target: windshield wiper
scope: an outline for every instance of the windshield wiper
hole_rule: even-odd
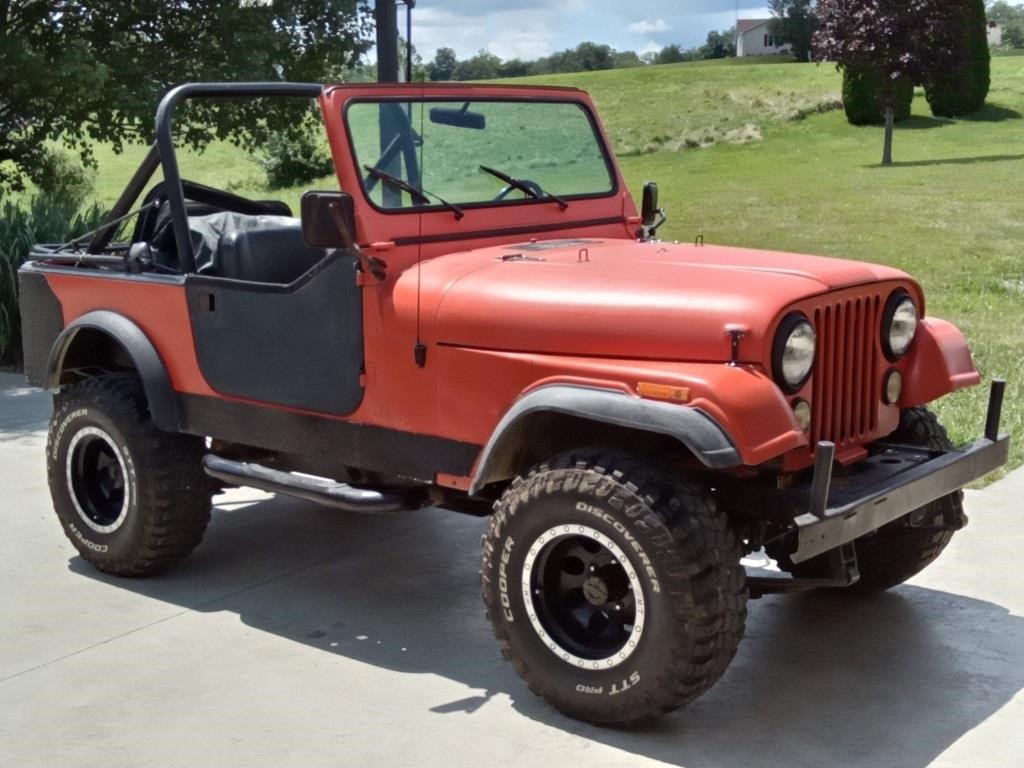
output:
[[[364,169],[374,178],[389,183],[406,192],[419,204],[431,204],[430,196],[434,198],[444,207],[453,212],[457,220],[461,220],[465,215],[463,210],[458,206],[445,200],[439,196],[416,187],[402,179],[392,175],[375,166],[364,164]]]
[[[557,203],[562,211],[567,210],[569,203],[562,198],[546,191],[542,188],[536,182],[521,180],[511,176],[501,171],[484,165],[479,165],[480,170],[501,180],[510,186],[520,191],[534,199],[539,199],[543,196]]]

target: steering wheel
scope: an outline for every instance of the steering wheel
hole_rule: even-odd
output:
[[[518,179],[519,182],[527,187],[534,193],[532,198],[539,199],[545,196],[542,187],[534,181],[527,179]],[[523,191],[517,187],[512,185],[508,185],[502,189],[494,199],[496,201],[504,200],[510,194],[515,191]]]

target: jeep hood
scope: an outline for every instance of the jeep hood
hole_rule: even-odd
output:
[[[753,350],[760,350],[783,310],[797,301],[832,290],[885,280],[909,281],[905,273],[889,268],[860,262],[738,248],[608,240],[576,240],[521,243],[447,255],[423,262],[420,303],[428,324],[432,313],[432,338],[437,343],[478,348],[538,353],[715,362],[729,359],[728,325],[745,327],[747,360]],[[415,268],[402,275],[395,296],[401,314],[414,298]]]

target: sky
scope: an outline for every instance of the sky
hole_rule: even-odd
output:
[[[513,58],[531,60],[590,41],[609,45],[617,50],[633,50],[641,54],[675,43],[687,48],[703,44],[709,31],[729,28],[735,23],[739,7],[739,18],[768,18],[766,0],[643,0],[635,4],[625,0],[417,0],[413,14],[413,44],[425,61],[430,61],[439,47],[453,47],[459,59],[469,58],[483,48],[505,60]],[[399,6],[399,26],[405,31],[405,7]]]

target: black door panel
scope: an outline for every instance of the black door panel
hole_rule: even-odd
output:
[[[288,286],[189,274],[186,285],[197,358],[204,377],[217,392],[262,402],[325,413],[344,415],[355,411],[362,399],[363,335],[361,290],[356,281],[357,259],[348,252],[334,252]]]

